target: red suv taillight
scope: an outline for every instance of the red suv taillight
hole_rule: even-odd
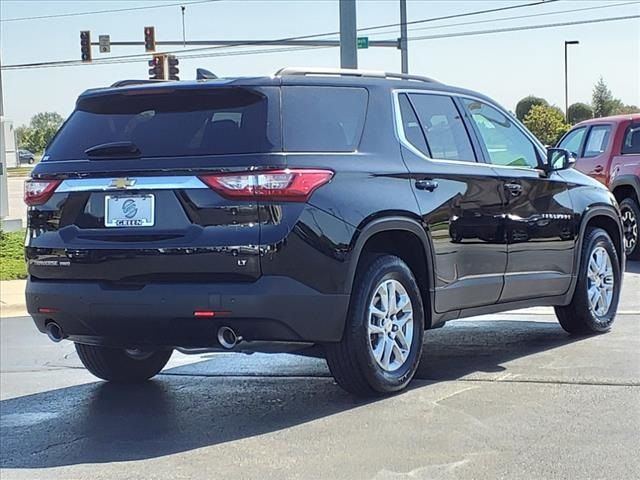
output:
[[[24,202],[29,206],[40,205],[47,202],[61,182],[60,180],[38,180],[30,179],[25,181],[24,188]]]
[[[207,175],[199,177],[208,186],[222,195],[230,198],[245,199],[263,198],[266,200],[299,202],[306,201],[317,188],[329,182],[333,175],[333,171],[314,169],[284,169],[280,170],[263,171],[238,174],[221,174]]]

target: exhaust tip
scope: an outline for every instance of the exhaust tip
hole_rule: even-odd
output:
[[[232,328],[225,326],[218,328],[217,337],[218,341],[221,346],[226,349],[233,349],[241,339]]]
[[[54,322],[50,322],[45,326],[47,335],[51,341],[57,343],[64,339],[65,337],[61,327],[56,323]]]

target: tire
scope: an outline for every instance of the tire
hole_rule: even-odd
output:
[[[625,198],[620,204],[621,216],[622,216],[625,252],[626,256],[630,259],[635,260],[640,260],[640,234],[639,236],[640,208],[637,202],[632,198]]]
[[[169,360],[173,350],[164,350],[137,355],[122,349],[75,343],[75,347],[79,357],[85,368],[98,378],[109,381],[120,383],[135,383],[144,382],[159,373]]]
[[[325,345],[328,366],[338,385],[353,394],[367,397],[384,395],[404,389],[413,378],[421,357],[424,332],[424,310],[418,285],[412,272],[400,258],[389,255],[376,255],[364,259],[357,272],[343,337],[340,342]],[[397,310],[387,301],[386,316],[382,297],[390,292],[394,292]],[[398,304],[408,301],[402,309]],[[375,307],[377,314],[371,313],[370,309]]]
[[[619,300],[621,283],[621,273],[619,259],[612,241],[607,232],[599,228],[588,228],[585,234],[576,288],[571,302],[568,306],[555,307],[556,315],[563,329],[572,334],[580,334],[603,333],[610,329],[614,321]],[[589,290],[599,292],[598,284],[605,285],[613,281],[610,299],[604,303],[595,296],[595,307],[589,300]],[[598,268],[593,269],[594,275],[589,273],[590,265],[598,266],[598,254],[602,255],[602,262],[606,266],[605,252],[608,257],[610,264],[610,273],[598,272]],[[608,280],[603,282],[603,278]]]

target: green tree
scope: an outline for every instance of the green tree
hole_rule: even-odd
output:
[[[517,103],[516,108],[516,116],[520,121],[524,121],[531,108],[535,105],[539,105],[548,106],[548,103],[545,99],[531,95],[523,98]]]
[[[63,117],[57,113],[53,112],[42,112],[35,115],[31,118],[29,126],[19,126],[16,130],[18,145],[33,152],[42,152],[55,134],[64,121]]]
[[[594,113],[592,108],[590,105],[583,103],[579,102],[573,104],[568,107],[568,120],[570,124],[575,124],[583,121],[589,119],[593,118]]]
[[[604,81],[605,80],[601,77],[594,87],[592,97],[592,102],[594,117],[602,117],[612,115],[615,111],[624,106],[620,100],[614,98],[612,93]]]
[[[632,105],[624,105],[615,113],[618,114],[627,114],[640,113],[640,109],[638,106]]]
[[[534,105],[527,114],[524,120],[525,126],[545,145],[555,145],[560,138],[571,127],[565,121],[561,110],[557,107],[545,105]]]

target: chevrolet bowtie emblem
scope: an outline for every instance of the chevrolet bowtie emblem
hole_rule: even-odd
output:
[[[122,189],[126,189],[134,186],[136,182],[136,180],[135,179],[125,178],[114,178],[116,179],[112,179],[111,183],[108,188]]]

